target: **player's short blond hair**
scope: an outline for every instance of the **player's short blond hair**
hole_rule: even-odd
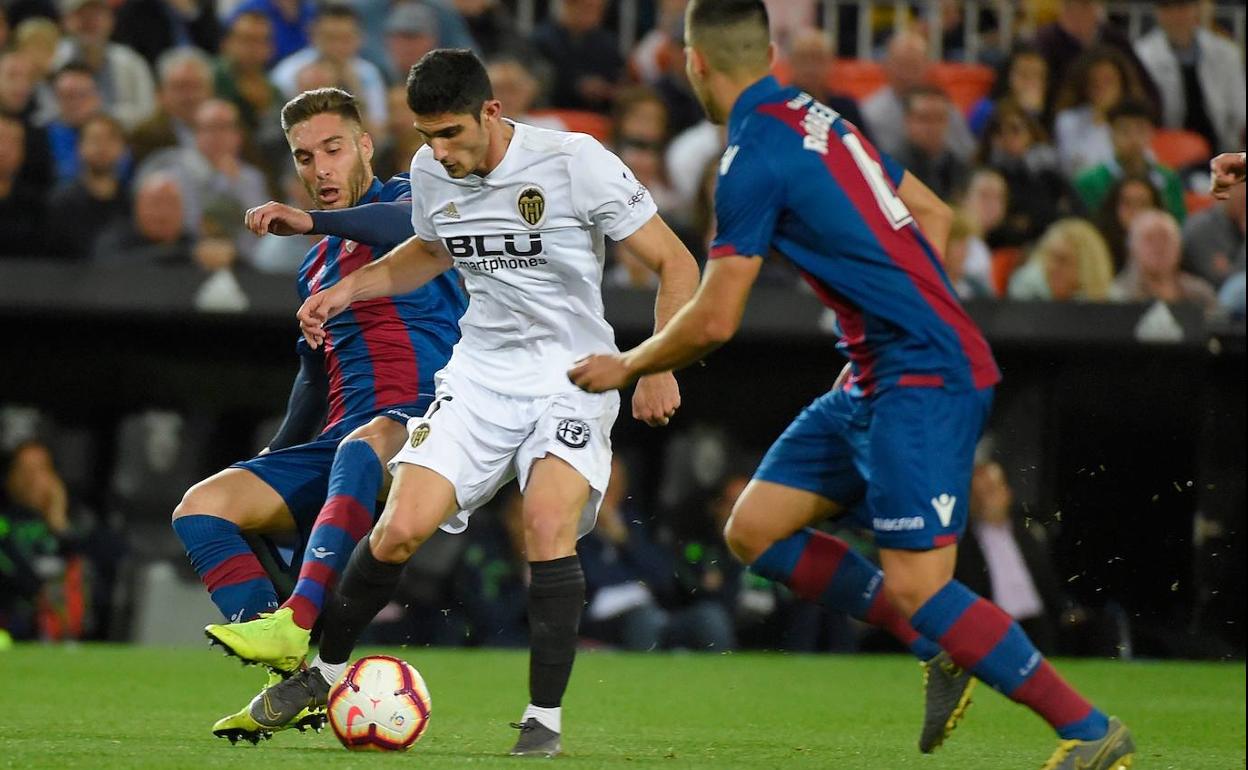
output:
[[[352,123],[358,128],[362,128],[363,123],[358,103],[354,96],[340,88],[329,87],[315,89],[303,92],[289,101],[281,110],[281,124],[283,131],[288,133],[294,126],[319,114],[335,114]]]

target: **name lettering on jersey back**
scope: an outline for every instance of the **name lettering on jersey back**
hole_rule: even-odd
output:
[[[444,242],[449,253],[456,261],[456,267],[489,273],[499,270],[539,267],[549,264],[541,255],[543,248],[541,232],[523,234],[460,236],[444,238]]]
[[[829,139],[833,123],[840,115],[837,111],[818,102],[810,95],[803,92],[785,104],[788,108],[796,111],[807,110],[801,125],[805,134],[803,141],[803,148],[826,156],[829,149]]]

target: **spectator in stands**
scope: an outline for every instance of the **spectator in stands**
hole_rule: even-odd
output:
[[[300,93],[296,83],[299,70],[313,61],[323,60],[347,74],[356,86],[348,90],[360,101],[370,131],[380,131],[386,123],[386,81],[379,67],[359,55],[362,40],[359,15],[349,7],[341,5],[326,5],[317,12],[312,28],[311,45],[283,59],[272,71],[272,80],[288,99]]]
[[[1065,597],[1047,544],[1046,531],[1039,522],[1029,522],[1014,504],[1014,494],[1002,467],[996,462],[978,463],[973,472],[969,504],[968,536],[961,539],[955,577],[978,594],[989,598],[1016,620],[1043,653],[1052,655],[1057,645],[1059,619],[1072,610],[1070,600]]]
[[[550,65],[554,73],[554,80],[550,96],[552,106],[563,109],[580,109],[608,113],[617,89],[625,73],[625,62],[619,51],[618,40],[602,24],[606,9],[606,0],[563,0],[554,15],[534,31],[533,42],[538,52]]]
[[[501,102],[503,114],[513,120],[555,130],[563,130],[567,127],[560,118],[553,114],[537,115],[530,114],[539,97],[541,85],[524,61],[513,56],[505,55],[491,60],[487,66],[487,71],[495,97]]]
[[[138,172],[141,177],[155,170],[165,170],[176,174],[180,183],[182,201],[186,211],[185,223],[190,232],[197,233],[207,201],[218,196],[233,199],[242,210],[261,205],[269,198],[264,176],[258,169],[242,160],[244,138],[237,108],[230,102],[220,99],[210,99],[201,104],[194,116],[195,145],[190,149],[172,148],[160,151],[149,157]],[[238,244],[248,253],[254,245],[253,237],[247,235]]]
[[[117,7],[117,25],[113,39],[139,53],[152,67],[156,67],[162,54],[176,47],[192,46],[210,54],[216,53],[221,33],[214,0],[124,0]]]
[[[263,14],[270,22],[272,38],[272,55],[268,63],[270,67],[279,61],[307,47],[309,42],[308,34],[316,14],[316,3],[312,0],[244,0],[234,11],[227,26],[233,26],[233,22],[241,15],[255,13]]]
[[[1094,227],[1084,219],[1068,218],[1054,223],[1039,241],[1027,263],[1012,275],[1009,284],[1009,298],[1017,300],[1078,301],[1104,301],[1110,298],[1110,290],[1113,277],[1111,261],[1106,244]]]
[[[1039,119],[1012,98],[1006,97],[998,103],[987,124],[977,157],[977,163],[994,169],[1001,174],[1010,193],[1005,219],[991,231],[990,243],[994,248],[1020,246],[1035,241],[1051,223],[1062,217],[1077,213],[1081,207],[1070,185],[1061,173],[1056,150],[1048,143]]]
[[[1099,209],[1109,189],[1116,180],[1126,175],[1147,176],[1161,193],[1166,207],[1181,223],[1187,215],[1182,182],[1176,173],[1153,160],[1151,146],[1155,131],[1154,117],[1148,106],[1140,101],[1127,99],[1112,108],[1108,114],[1113,153],[1111,158],[1084,171],[1075,178],[1074,186],[1089,211]]]
[[[961,205],[962,212],[967,218],[970,225],[991,249],[1018,245],[1007,223],[1007,218],[1012,196],[1004,176],[994,168],[985,166],[977,169],[971,174]]]
[[[830,90],[828,83],[834,82],[834,69],[835,58],[826,33],[820,29],[809,28],[796,32],[790,40],[787,62],[791,73],[791,85],[804,91],[838,112],[842,117],[857,126],[870,138],[869,129],[856,101],[852,97]]]
[[[1216,287],[1221,286],[1231,274],[1245,272],[1245,217],[1246,187],[1241,184],[1231,188],[1229,198],[1190,216],[1183,226],[1183,242],[1184,264],[1186,269],[1210,282]]]
[[[18,639],[40,638],[46,641],[82,637],[84,633],[85,584],[81,561],[74,554],[77,544],[70,528],[69,499],[65,484],[56,470],[49,447],[37,440],[29,440],[18,445],[4,464],[4,488],[0,500],[0,627]]]
[[[453,5],[465,23],[469,33],[476,43],[483,55],[490,58],[503,54],[521,55],[528,46],[521,36],[515,32],[516,26],[511,14],[506,5],[498,0],[454,0]]]
[[[46,125],[48,141],[52,159],[54,178],[57,182],[68,181],[76,178],[79,172],[78,135],[80,129],[87,119],[102,110],[102,100],[93,74],[85,65],[70,63],[61,68],[52,79],[57,108],[57,117]]]
[[[1241,271],[1227,278],[1219,291],[1218,298],[1219,307],[1232,319],[1242,322],[1245,318],[1246,302],[1246,288],[1248,288],[1245,272]]]
[[[0,51],[0,113],[19,119],[25,128],[24,162],[18,178],[25,185],[36,190],[46,190],[50,186],[53,172],[51,154],[46,131],[42,126],[35,125],[35,70],[30,56],[18,50]]]
[[[44,209],[42,195],[20,181],[20,173],[24,163],[25,147],[25,127],[19,119],[8,115],[0,114],[0,256],[35,256],[42,252],[43,220]]]
[[[875,145],[889,154],[898,154],[905,142],[905,120],[903,98],[907,92],[928,83],[930,64],[926,39],[915,31],[904,31],[894,36],[889,42],[884,63],[888,84],[863,102],[862,112]],[[954,156],[964,161],[969,160],[974,150],[974,138],[961,112],[949,102],[949,124],[946,146]]]
[[[1193,131],[1205,137],[1214,152],[1242,149],[1245,124],[1245,81],[1243,55],[1235,44],[1201,27],[1201,0],[1160,0],[1157,4],[1157,27],[1135,42],[1135,50],[1157,87],[1160,95],[1161,122],[1165,127]]]
[[[60,27],[51,19],[41,16],[37,16],[23,20],[14,30],[14,49],[28,57],[34,69],[34,79],[37,84],[43,81],[54,71],[53,64],[61,38]]]
[[[194,145],[194,117],[200,105],[213,95],[213,77],[211,60],[200,50],[189,47],[172,49],[161,56],[157,64],[159,84],[158,97],[158,108],[155,114],[135,128],[129,137],[135,163],[140,163],[155,151],[171,147],[189,148]]]
[[[281,93],[268,77],[267,66],[274,49],[272,23],[265,14],[255,11],[235,15],[227,28],[214,69],[214,89],[217,97],[233,102],[238,109],[241,121],[254,136],[265,126],[277,122],[283,99]]]
[[[1098,47],[1111,49],[1120,54],[1132,79],[1141,84],[1141,95],[1154,105],[1159,101],[1156,89],[1136,55],[1125,31],[1107,22],[1105,11],[1105,0],[1061,0],[1058,19],[1036,31],[1035,44],[1047,61],[1049,72],[1049,95],[1047,101],[1051,108],[1060,98],[1058,91],[1069,78],[1068,73],[1075,69],[1082,54]]]
[[[920,85],[906,91],[903,97],[904,119],[904,142],[893,155],[899,163],[940,197],[947,200],[959,197],[964,190],[969,172],[968,166],[947,148],[951,113],[956,111],[945,92],[933,85]]]
[[[436,12],[429,6],[412,2],[402,2],[389,14],[385,24],[385,45],[388,56],[389,83],[405,84],[408,72],[424,55],[438,46],[439,31]]]
[[[946,273],[961,300],[994,299],[996,294],[992,284],[990,252],[968,217],[958,212],[952,221],[943,260]]]
[[[1141,213],[1148,210],[1163,210],[1163,202],[1160,193],[1147,176],[1128,175],[1116,181],[1107,194],[1093,221],[1104,236],[1110,251],[1115,274],[1120,272],[1127,264],[1127,235],[1132,221]]]
[[[58,45],[55,67],[73,61],[83,63],[94,76],[105,107],[130,131],[154,113],[156,106],[155,85],[148,63],[132,49],[124,45],[109,41],[116,25],[113,8],[104,0],[61,0],[62,21],[67,37]]]
[[[1088,52],[1073,66],[1058,95],[1056,104],[1055,137],[1064,172],[1072,179],[1086,169],[1111,160],[1113,155],[1112,137],[1109,125],[1109,112],[1123,100],[1142,101],[1142,92],[1124,56],[1114,49],[1100,48]]]
[[[616,153],[642,184],[646,185],[660,211],[668,218],[678,206],[678,199],[671,189],[664,163],[664,151],[666,147],[668,120],[666,106],[657,92],[644,85],[622,90],[617,96],[614,115],[612,143]]]
[[[1113,297],[1127,301],[1149,301],[1158,300],[1169,303],[1192,303],[1209,312],[1217,305],[1217,298],[1213,288],[1203,279],[1181,270],[1181,237],[1178,223],[1171,215],[1163,211],[1150,210],[1141,213],[1132,221],[1128,234],[1128,266],[1113,283]]]
[[[1008,98],[1043,127],[1046,117],[1046,100],[1048,96],[1049,80],[1048,64],[1041,53],[1030,44],[1022,43],[1016,45],[998,71],[991,92],[972,108],[968,122],[971,129],[978,137],[983,135],[998,103]]]
[[[79,143],[81,170],[77,178],[58,187],[48,199],[48,215],[57,225],[49,230],[50,250],[61,258],[84,259],[91,254],[96,239],[113,222],[126,220],[129,216],[129,198],[122,174],[127,149],[123,128],[115,118],[100,112],[88,119],[81,129]]]
[[[588,637],[633,651],[656,650],[663,644],[670,618],[659,604],[659,599],[671,584],[671,560],[669,555],[653,541],[647,524],[629,502],[629,471],[618,454],[613,457],[611,476],[594,529],[578,542],[578,550],[585,575],[587,594],[587,605],[582,631]]]
[[[406,97],[406,87],[402,85],[390,86],[387,92],[388,104],[388,124],[384,135],[379,138],[374,137],[374,145],[375,149],[372,164],[377,176],[382,179],[388,179],[395,174],[409,171],[413,155],[424,144],[423,139],[414,126],[414,116],[407,104]],[[495,93],[497,98],[498,92],[496,88]]]
[[[129,220],[113,222],[96,240],[92,258],[97,264],[121,267],[144,265],[190,265],[193,241],[190,231],[186,226],[181,187],[177,177],[167,172],[155,172],[140,178],[134,195],[133,216]]]

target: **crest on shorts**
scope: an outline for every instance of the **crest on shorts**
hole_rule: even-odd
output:
[[[523,188],[519,195],[517,202],[518,211],[525,222],[531,227],[536,228],[543,222],[546,210],[546,199],[542,189],[532,184]]]
[[[561,419],[556,429],[556,438],[565,445],[571,448],[582,448],[588,443],[590,436],[590,426],[585,422],[578,419]]]
[[[410,447],[414,449],[420,446],[427,438],[431,431],[429,423],[421,423],[412,430],[410,441]]]

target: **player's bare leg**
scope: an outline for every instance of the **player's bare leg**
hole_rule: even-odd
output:
[[[510,753],[514,756],[557,756],[561,751],[561,703],[574,663],[580,618],[585,596],[585,582],[576,548],[578,522],[591,494],[588,481],[570,465],[558,457],[548,455],[534,462],[525,488],[522,512],[526,553],[530,568],[529,609],[530,645],[529,703],[519,723],[513,724],[522,732]]]
[[[295,523],[284,501],[274,489],[252,472],[241,468],[228,468],[190,487],[173,513],[172,525],[185,547],[191,562],[224,617],[236,621],[249,619],[277,608],[277,594],[271,580],[242,536],[244,532],[262,534],[294,531]]]
[[[331,686],[342,673],[361,632],[391,597],[407,560],[457,508],[453,487],[444,477],[424,467],[403,463],[396,472],[383,514],[370,534],[356,545],[342,578],[325,605],[322,637],[319,653],[307,668],[268,688],[255,698],[248,708],[249,718],[269,732],[288,726],[305,710],[324,708]]]
[[[937,645],[918,634],[888,598],[882,573],[838,538],[806,528],[810,524],[844,513],[843,506],[819,494],[755,478],[738,500],[724,533],[728,545],[738,559],[751,566],[752,571],[785,584],[803,598],[845,612],[858,619],[889,631],[921,660],[924,669],[925,715],[918,748],[926,753],[938,747],[959,722],[969,706],[974,680],[966,671],[955,665]]]
[[[1034,646],[1018,625],[1002,610],[953,579],[957,546],[952,545],[925,551],[881,549],[881,561],[886,576],[885,587],[896,606],[909,617],[913,626],[930,638],[937,639],[956,665],[970,671],[1006,696],[1030,708],[1056,730],[1062,742],[1045,767],[1054,770],[1116,770],[1130,766],[1135,751],[1129,730],[1117,720],[1104,715],[1063,680]]]

